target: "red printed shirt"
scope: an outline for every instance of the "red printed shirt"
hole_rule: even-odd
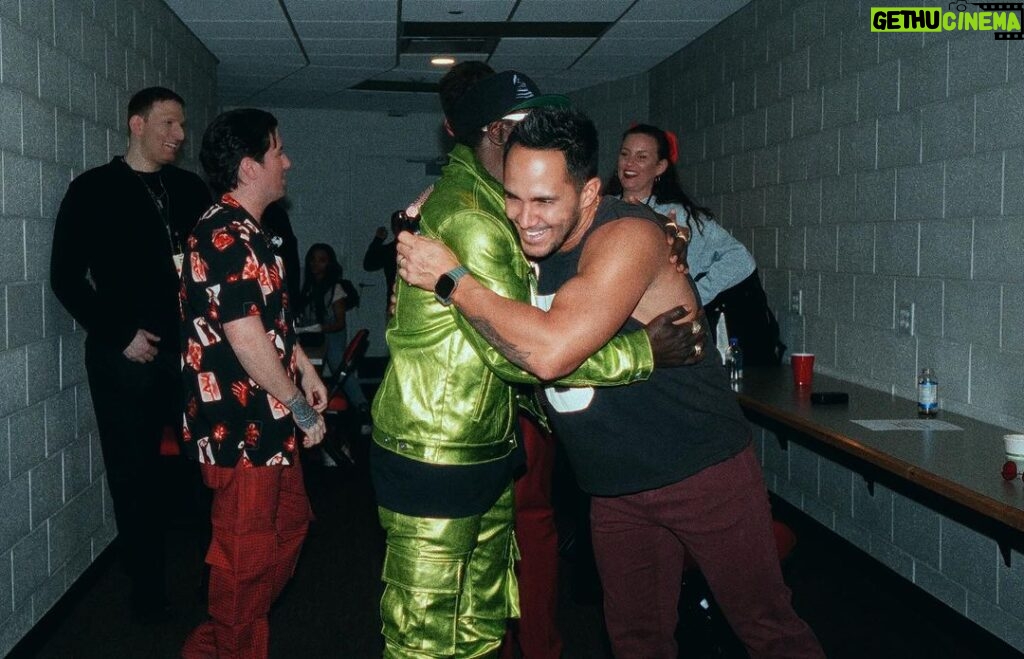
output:
[[[184,386],[183,436],[186,454],[204,464],[251,467],[293,464],[297,457],[296,429],[288,409],[249,377],[226,338],[223,324],[249,316],[259,317],[290,378],[297,379],[293,349],[295,344],[284,283],[284,262],[274,254],[269,238],[251,216],[227,195],[204,214],[187,241],[180,296],[182,319],[182,374]]]

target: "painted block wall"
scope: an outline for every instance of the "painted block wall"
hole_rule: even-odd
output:
[[[406,206],[437,178],[438,174],[427,171],[426,162],[435,160],[446,152],[441,130],[443,119],[439,105],[437,113],[412,113],[394,116],[379,112],[284,108],[268,108],[278,119],[286,150],[293,162],[288,178],[289,215],[298,239],[301,259],[314,242],[328,243],[335,249],[345,274],[361,291],[361,307],[345,313],[350,337],[358,327],[370,329],[369,355],[384,355],[388,353],[384,342],[386,287],[383,271],[367,272],[362,269],[362,258],[378,226],[389,228],[390,213]]]
[[[599,172],[602,180],[606,180],[615,170],[622,133],[634,122],[638,123],[647,121],[649,113],[649,90],[647,74],[641,74],[606,83],[568,94],[574,105],[584,111],[594,122],[599,132]]]
[[[854,461],[815,449],[816,444],[791,433],[777,432],[754,426],[755,447],[761,458],[768,489],[954,610],[1018,649],[1024,649],[1024,559],[1019,543],[1009,549],[1010,562],[1007,566],[997,542],[1006,538],[975,515],[958,513],[954,508],[896,480],[889,480],[865,470]]]
[[[1024,428],[1024,365],[1022,276],[1024,261],[1024,136],[1012,126],[1024,113],[1024,43],[998,42],[986,33],[880,34],[869,31],[867,0],[756,0],[647,74],[651,122],[679,133],[683,187],[718,213],[719,220],[752,251],[790,351],[814,351],[820,371],[913,400],[915,375],[924,366],[938,371],[942,407],[1012,428]],[[870,484],[857,465],[814,450],[812,445],[756,427],[756,440],[770,489],[908,580],[1015,647],[1024,649],[1024,556],[1014,549],[1006,566],[993,533],[980,520],[951,513],[949,507],[893,482]],[[896,336],[896,312],[905,303],[915,304],[914,336]],[[792,293],[802,291],[802,314],[791,312]],[[618,143],[618,135],[602,128],[602,140]],[[903,2],[900,6],[947,6],[943,3]]]
[[[817,368],[837,377],[914,399],[916,374],[925,366],[936,370],[942,407],[1009,427],[1024,428],[1024,295],[1024,133],[1014,127],[1024,112],[1024,42],[994,40],[990,32],[871,33],[868,0],[755,0],[649,72],[650,120],[680,134],[683,186],[718,213],[720,221],[754,253],[770,302],[780,319],[789,350],[815,352]],[[896,335],[897,308],[912,302],[915,310],[914,336]],[[802,291],[802,315],[791,312],[791,298]],[[938,2],[902,2],[900,6],[948,6]]]
[[[6,0],[0,3],[0,165],[3,171],[0,210],[0,511],[0,655],[4,655],[47,611],[116,536],[84,366],[84,334],[53,296],[47,283],[54,216],[71,178],[124,152],[126,144],[125,109],[132,92],[155,83],[173,88],[186,99],[190,127],[183,165],[193,169],[201,130],[216,112],[216,61],[160,0]]]

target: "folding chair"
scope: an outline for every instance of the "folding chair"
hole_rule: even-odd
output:
[[[345,349],[340,363],[328,382],[328,406],[324,413],[324,419],[327,426],[327,432],[323,445],[325,452],[336,462],[340,464],[343,460],[355,464],[350,443],[351,436],[358,433],[360,422],[357,412],[352,407],[344,391],[344,385],[365,354],[369,344],[369,331],[365,328],[357,331]]]

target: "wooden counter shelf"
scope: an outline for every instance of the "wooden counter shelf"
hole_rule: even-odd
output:
[[[1008,528],[997,534],[1004,560],[1009,565],[1009,545],[1018,548],[1024,543],[1024,484],[1020,476],[1009,482],[1002,478],[1001,469],[1005,461],[1003,435],[1013,431],[960,415],[940,411],[938,419],[957,426],[962,430],[892,431],[872,431],[852,421],[870,419],[916,419],[915,402],[816,373],[810,390],[797,389],[793,384],[790,367],[747,369],[738,393],[739,403],[755,423],[759,417],[770,420],[769,428],[779,425],[834,448],[841,453],[872,465],[882,472],[916,485],[946,501],[954,503]],[[849,394],[849,404],[812,405],[809,398],[811,391],[841,391]],[[871,484],[870,470],[859,469]]]

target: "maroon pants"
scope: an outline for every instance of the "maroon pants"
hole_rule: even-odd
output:
[[[517,641],[523,659],[556,659],[561,655],[562,643],[556,622],[558,594],[557,585],[558,541],[551,501],[552,474],[555,458],[555,445],[553,437],[528,416],[520,415],[519,422],[527,458],[526,471],[515,482],[515,530],[521,556],[516,568],[519,585],[521,618],[511,622],[502,653],[504,659],[513,657],[512,646]]]
[[[300,464],[292,466],[223,468],[213,465],[201,465],[204,482],[213,490],[212,513],[212,541],[205,560],[210,566],[208,609],[211,619],[194,629],[185,642],[181,656],[187,659],[210,658],[265,658],[268,654],[269,631],[267,615],[270,607],[292,575],[312,516],[305,489]]]
[[[825,657],[811,629],[792,609],[789,590],[782,577],[763,477],[752,448],[748,448],[737,455],[672,485],[631,495],[592,498],[591,515],[594,550],[604,592],[605,619],[616,658],[677,659],[678,652],[674,636],[684,555],[687,551],[701,569],[722,612],[753,659],[769,657]]]

